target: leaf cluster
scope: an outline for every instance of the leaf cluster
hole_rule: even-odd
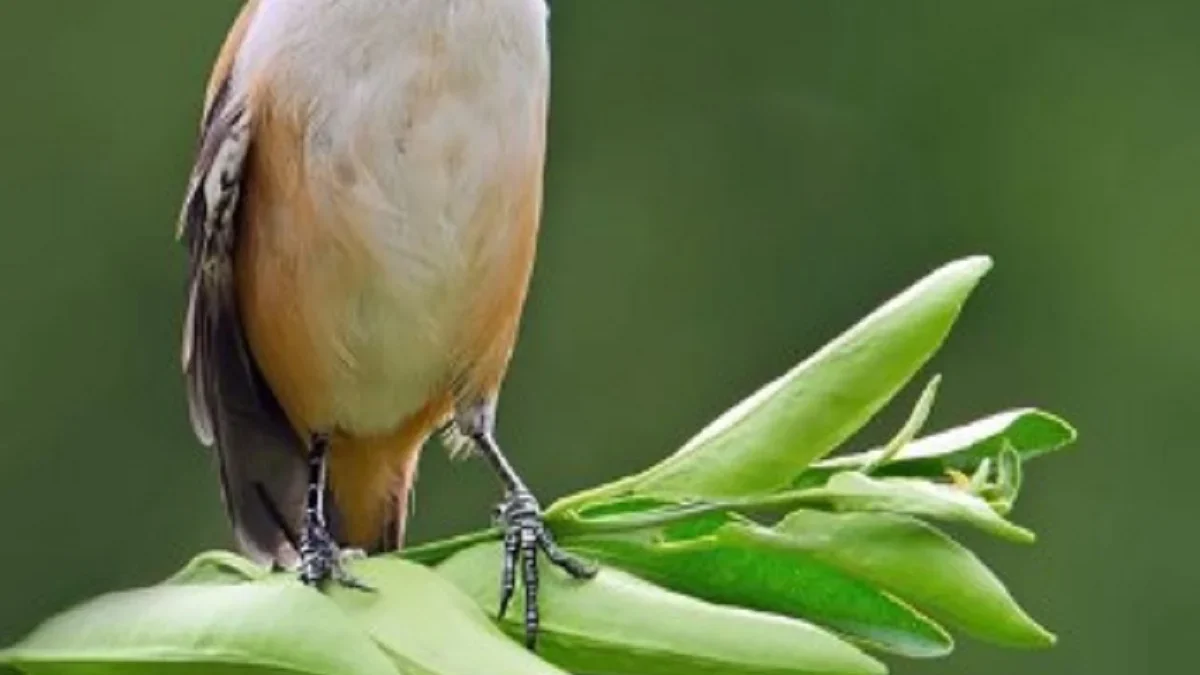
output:
[[[920,435],[941,381],[936,376],[922,392],[907,422],[883,448],[830,458],[912,379],[941,346],[969,295],[992,265],[987,258],[971,258],[944,266],[895,298],[795,368],[733,407],[664,461],[640,473],[565,498],[549,507],[546,519],[564,546],[603,565],[594,581],[573,582],[545,565],[542,648],[538,657],[518,647],[520,605],[504,621],[493,620],[500,552],[496,530],[485,530],[356,563],[352,571],[377,589],[369,594],[336,588],[323,595],[225,552],[204,554],[162,585],[103,597],[49,621],[0,659],[26,673],[253,673],[465,675],[548,675],[566,671],[604,675],[674,675],[682,673],[868,675],[887,672],[877,655],[936,658],[953,651],[950,629],[1006,647],[1050,647],[1056,638],[1022,610],[993,571],[942,528],[967,527],[1017,543],[1032,543],[1033,533],[1007,519],[1019,496],[1027,462],[1073,443],[1076,432],[1062,419],[1034,409],[1016,409],[931,435]]]

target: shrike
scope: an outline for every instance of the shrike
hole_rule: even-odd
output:
[[[305,583],[361,585],[341,568],[341,547],[378,551],[399,548],[420,449],[433,431],[450,423],[494,466],[506,490],[498,515],[506,533],[500,614],[509,606],[519,568],[527,595],[526,635],[531,647],[537,636],[537,552],[578,578],[593,571],[560,549],[543,523],[541,506],[503,455],[494,437],[497,398],[516,338],[534,259],[541,207],[549,74],[545,0],[249,0],[229,33],[209,84],[198,153],[181,219],[180,232],[190,251],[190,281],[182,354],[193,426],[200,441],[217,450],[225,502],[241,548],[260,561],[296,567]]]

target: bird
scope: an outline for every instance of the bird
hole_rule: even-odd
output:
[[[188,259],[181,359],[191,425],[200,443],[215,450],[225,508],[240,549],[254,560],[296,572],[303,583],[323,589],[329,583],[372,590],[345,570],[350,552],[378,553],[400,548],[421,449],[432,435],[445,429],[492,465],[504,488],[497,512],[504,552],[500,574],[500,617],[507,612],[519,574],[526,593],[525,644],[537,646],[539,553],[577,579],[594,576],[595,567],[563,550],[545,524],[543,508],[502,451],[495,434],[498,396],[514,349],[533,268],[542,207],[550,83],[549,10],[545,0],[246,0],[227,35],[208,82],[195,159],[177,229]]]

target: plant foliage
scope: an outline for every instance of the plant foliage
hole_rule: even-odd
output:
[[[683,673],[869,675],[887,672],[876,656],[945,657],[955,646],[947,628],[1002,646],[1048,648],[1056,638],[1022,610],[993,571],[939,526],[964,525],[1018,543],[1032,543],[1033,533],[1009,521],[1028,461],[1070,445],[1077,434],[1065,421],[1039,410],[1019,409],[923,437],[919,434],[936,396],[938,377],[923,392],[906,424],[884,448],[827,459],[888,403],[937,351],[991,261],[977,256],[944,266],[889,302],[797,367],[732,408],[672,455],[644,472],[562,499],[548,510],[548,522],[566,547],[603,564],[596,580],[570,581],[548,565],[543,593],[544,629],[539,656],[526,651],[510,638],[520,633],[518,605],[505,621],[493,621],[500,553],[496,530],[487,530],[352,564],[354,573],[376,588],[373,594],[334,588],[324,595],[227,553],[204,553],[173,578],[150,588],[109,595],[57,616],[0,656],[0,662],[34,675],[175,674],[444,675],[590,673],[598,675],[675,675]]]

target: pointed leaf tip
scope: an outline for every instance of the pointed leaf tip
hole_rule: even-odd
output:
[[[922,476],[929,478],[939,478],[952,471],[970,475],[975,473],[983,462],[997,459],[1006,447],[1016,451],[1023,462],[1060,450],[1072,444],[1078,438],[1075,429],[1063,419],[1051,413],[1031,408],[1023,408],[995,414],[968,424],[948,429],[920,438],[905,446],[888,461],[883,461],[885,449],[840,456],[815,463],[800,475],[794,485],[800,487],[823,484],[830,476],[841,471],[877,467],[883,475]]]
[[[992,265],[990,258],[980,256],[965,259],[943,266],[892,299],[788,373],[759,390],[710,424],[675,454],[639,476],[619,482],[614,490],[657,497],[710,499],[770,493],[785,488],[799,472],[840,445],[870,420],[916,373],[940,347],[953,326],[965,301]]]
[[[733,517],[713,532],[697,523],[693,532],[690,526],[666,528],[660,531],[573,538],[567,544],[586,556],[620,568],[667,589],[713,603],[781,615],[816,623],[872,649],[915,658],[937,658],[951,653],[954,641],[942,628],[900,600],[869,583],[853,577],[791,545],[789,538],[755,523]]]
[[[939,620],[960,628],[975,637],[999,645],[1020,648],[1046,648],[1055,644],[1055,636],[1040,625],[1023,610],[995,574],[972,552],[938,529],[912,517],[881,513],[852,513],[836,514],[801,509],[788,516],[775,527],[797,547],[826,562],[895,594]]]

